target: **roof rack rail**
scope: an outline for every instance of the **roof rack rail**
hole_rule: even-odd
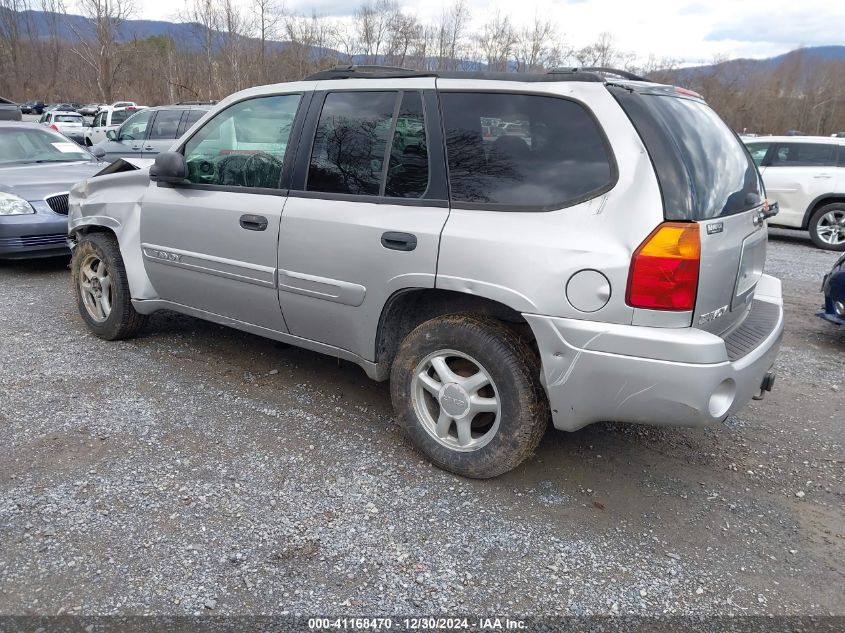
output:
[[[610,74],[632,80],[647,81],[631,73],[617,69],[592,67],[581,68],[575,67],[557,68],[544,72],[521,73],[517,72],[502,72],[479,70],[457,71],[436,71],[418,70],[395,66],[381,65],[350,65],[339,65],[313,73],[304,79],[309,81],[357,78],[399,78],[424,77],[478,79],[525,82],[571,81],[598,82],[603,81],[599,74]]]
[[[614,75],[621,78],[634,81],[649,81],[649,80],[633,73],[624,70],[607,67],[583,67],[577,70],[584,72],[591,72],[609,75]]]
[[[428,76],[433,76],[435,73],[410,69],[402,67],[382,65],[337,65],[328,69],[322,70],[305,77],[306,81],[335,79],[358,78],[394,78]]]

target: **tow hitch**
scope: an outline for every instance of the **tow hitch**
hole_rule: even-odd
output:
[[[773,370],[769,370],[764,376],[760,386],[760,391],[757,395],[753,396],[753,400],[761,400],[764,398],[765,392],[771,392],[775,382],[776,378],[776,372]]]

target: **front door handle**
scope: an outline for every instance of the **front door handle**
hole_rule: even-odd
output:
[[[248,214],[240,216],[240,226],[246,230],[259,231],[264,231],[268,226],[268,221],[266,217],[258,215]]]
[[[381,244],[386,248],[401,251],[414,251],[417,245],[417,237],[412,234],[400,232],[394,232],[390,231],[384,233],[381,237]]]

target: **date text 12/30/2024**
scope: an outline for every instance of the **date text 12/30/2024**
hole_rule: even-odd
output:
[[[364,630],[375,631],[398,630],[459,630],[482,631],[505,630],[521,630],[526,628],[525,621],[504,617],[464,618],[430,617],[391,618],[371,617],[343,617],[333,618],[326,618],[308,618],[308,626],[309,630]]]

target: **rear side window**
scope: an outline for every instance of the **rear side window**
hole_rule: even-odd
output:
[[[737,214],[758,206],[762,200],[762,185],[753,160],[741,141],[708,105],[701,101],[663,92],[640,94],[617,88],[610,88],[637,129],[650,155],[660,185],[664,206],[664,216],[669,220],[702,220]]]
[[[428,152],[424,121],[422,98],[420,92],[404,92],[398,117],[395,123],[384,196],[415,198],[422,197],[428,186],[429,169],[428,164]]]
[[[773,155],[771,161],[771,166],[791,166],[795,167],[804,166],[810,167],[819,166],[836,166],[836,146],[832,144],[804,143],[779,143]]]
[[[181,110],[159,110],[156,114],[149,132],[148,139],[153,140],[167,140],[177,138],[179,124],[184,112]]]
[[[756,166],[760,167],[768,151],[770,144],[768,143],[748,143],[747,147],[753,161]]]
[[[311,155],[306,189],[310,191],[357,195],[380,196],[388,140],[391,130],[397,94],[393,92],[339,92],[327,95],[320,116]]]
[[[521,94],[441,92],[448,161],[451,202],[466,206],[502,205],[527,210],[550,210],[581,202],[608,190],[615,179],[615,167],[609,148],[596,122],[584,107],[573,101],[554,97]]]
[[[190,128],[206,114],[206,110],[190,110],[185,117],[181,124],[179,132],[180,136],[186,131]]]

